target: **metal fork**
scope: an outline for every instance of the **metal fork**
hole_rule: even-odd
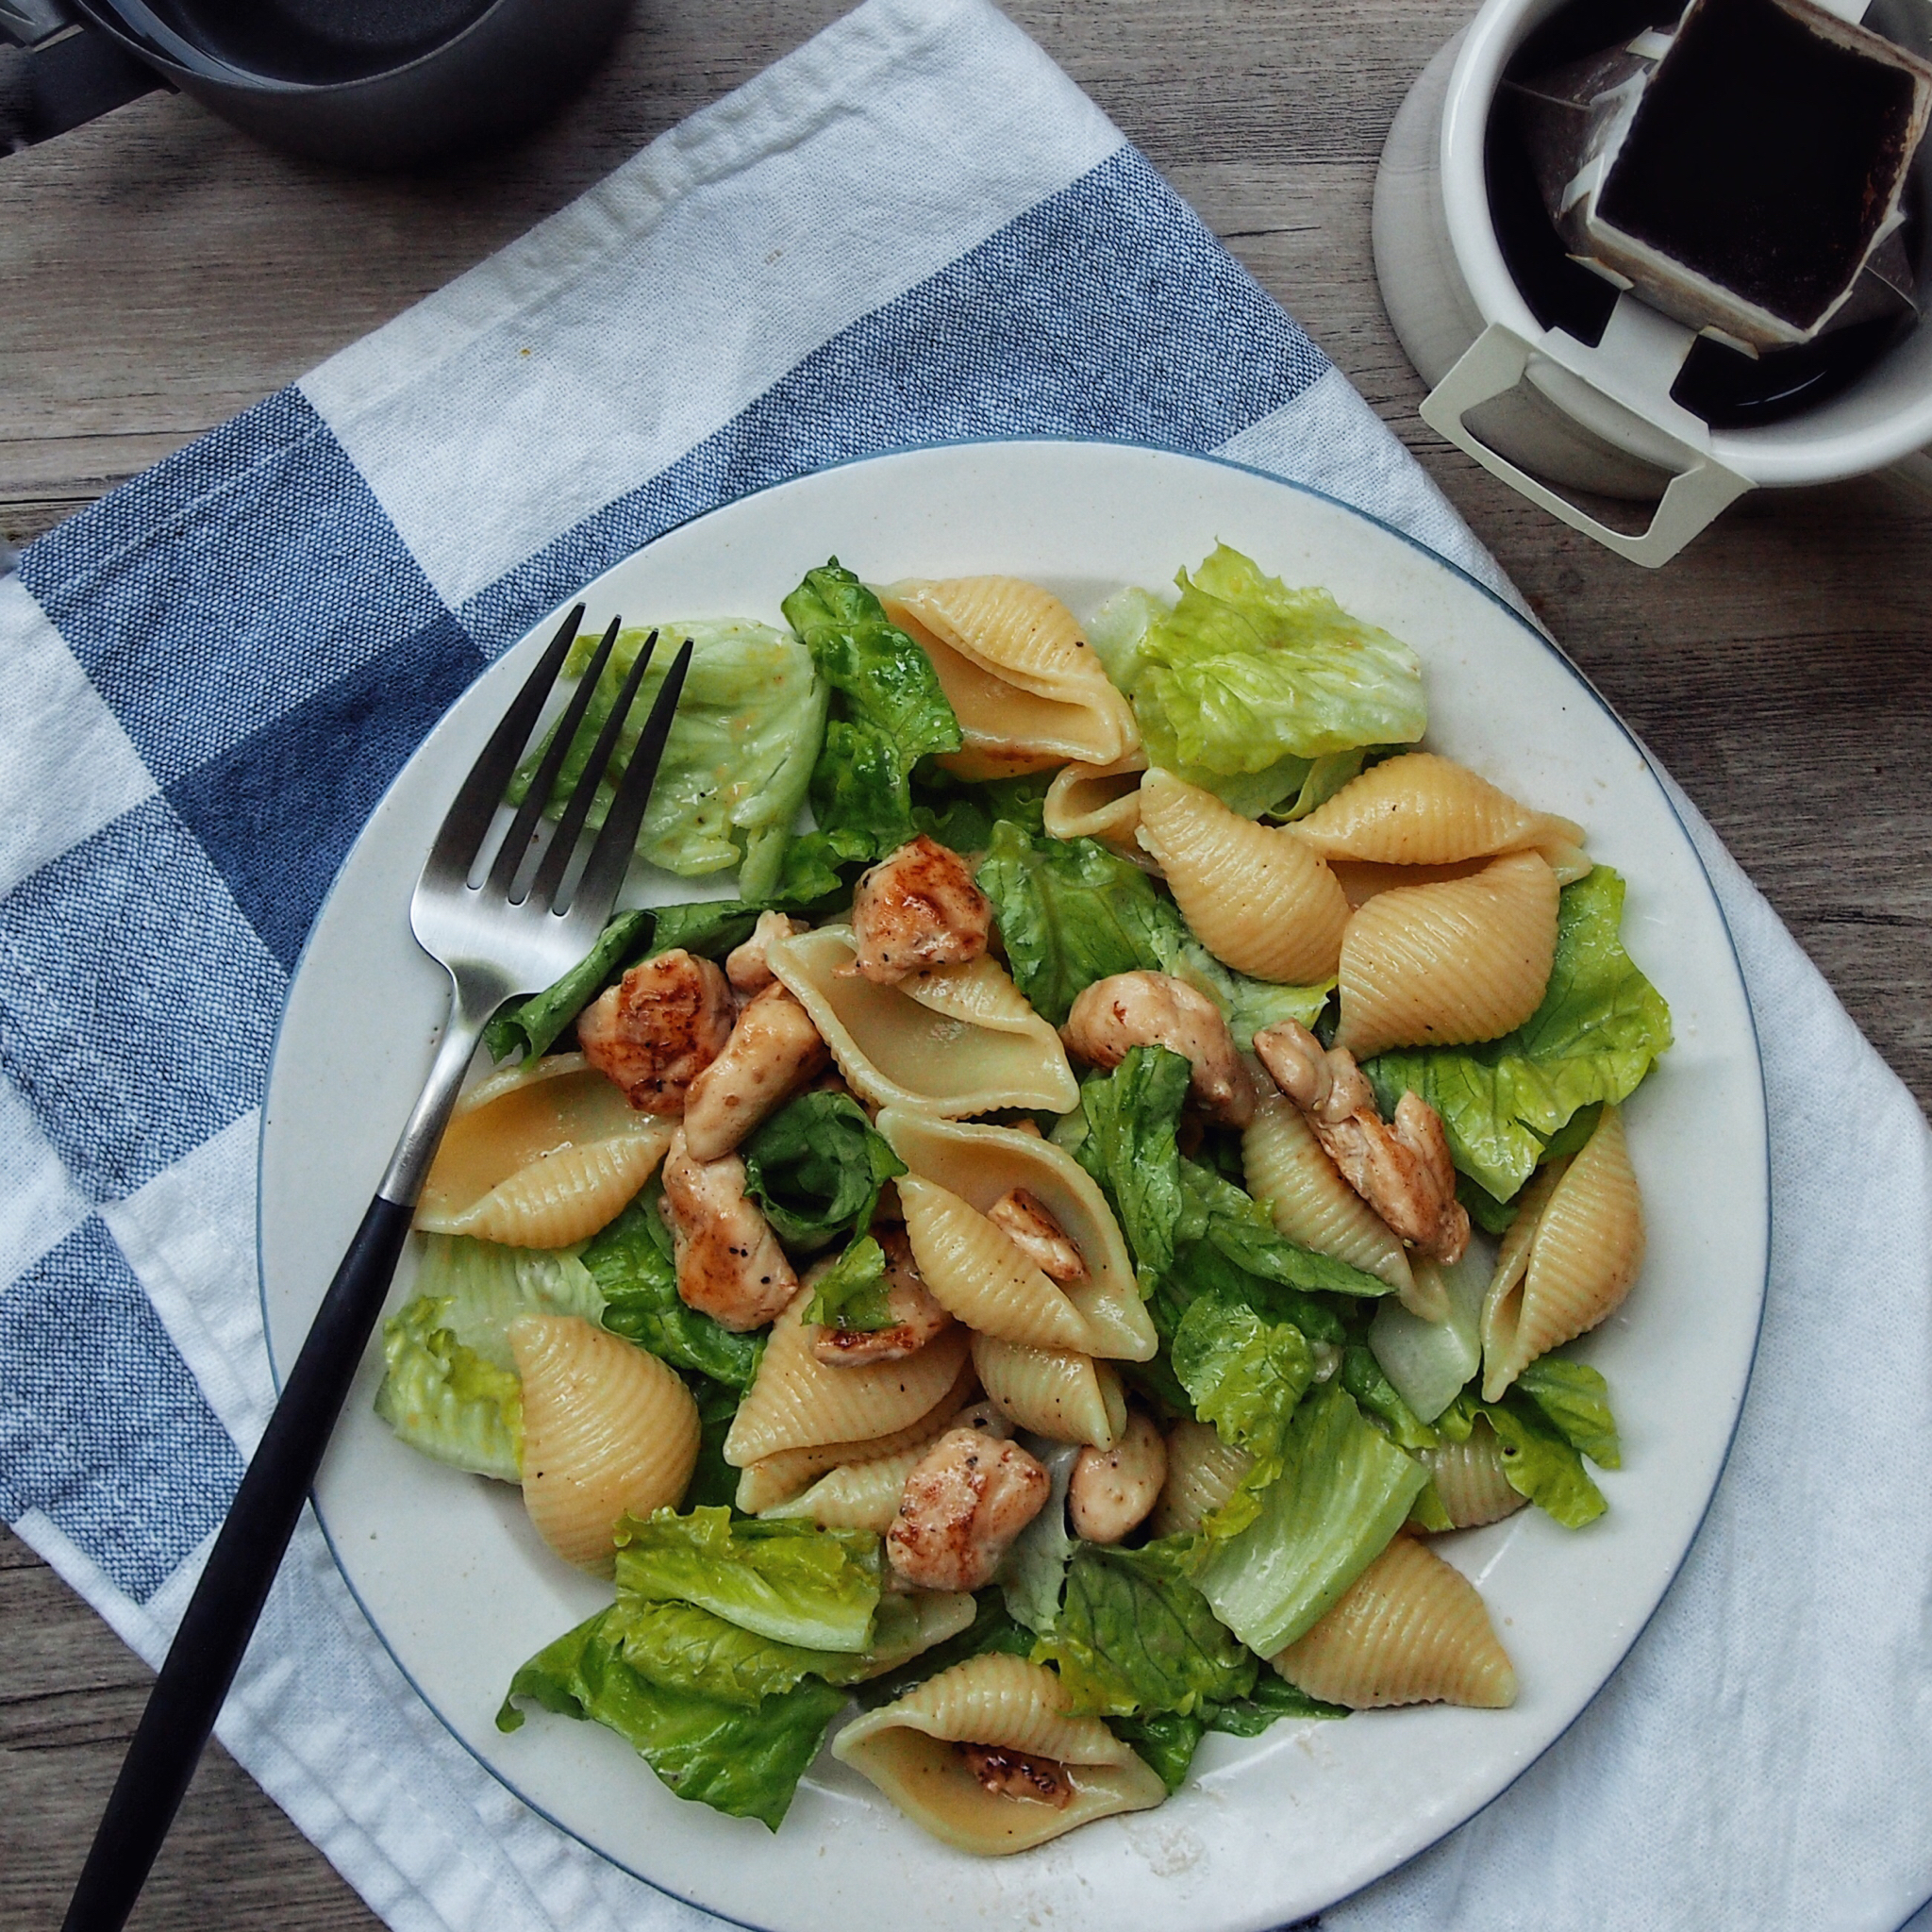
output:
[[[587,954],[608,916],[623,883],[693,650],[687,640],[669,671],[578,877],[569,880],[589,814],[654,651],[657,633],[647,641],[541,857],[532,840],[620,631],[614,618],[575,693],[484,879],[471,886],[492,824],[585,613],[581,604],[571,611],[465,778],[441,827],[412,897],[411,924],[418,941],[452,976],[451,1013],[426,1082],[376,1192],[325,1294],[198,1582],[130,1746],[67,1912],[63,1932],[120,1932],[162,1843],[254,1629],[392,1276],[419,1194],[485,1024],[506,999],[548,986]]]

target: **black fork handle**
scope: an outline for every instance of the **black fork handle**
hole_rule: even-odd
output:
[[[203,1571],[139,1724],[63,1922],[63,1932],[121,1932],[163,1841],[249,1642],[384,1300],[411,1222],[412,1208],[377,1196],[367,1211],[325,1294]]]

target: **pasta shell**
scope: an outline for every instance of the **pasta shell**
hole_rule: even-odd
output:
[[[1645,1230],[1641,1197],[1619,1108],[1606,1106],[1591,1139],[1556,1179],[1541,1182],[1547,1191],[1541,1200],[1528,1195],[1505,1242],[1483,1309],[1484,1400],[1494,1402],[1532,1360],[1602,1323],[1622,1303],[1641,1270],[1645,1249]]]
[[[1438,865],[1523,849],[1582,845],[1584,831],[1573,822],[1525,807],[1468,768],[1435,753],[1412,752],[1381,762],[1365,771],[1295,825],[1295,834],[1322,857],[1407,865]]]
[[[881,1437],[905,1428],[931,1411],[957,1381],[968,1346],[965,1330],[951,1325],[905,1359],[856,1367],[820,1364],[813,1352],[814,1328],[803,1319],[813,1290],[804,1286],[774,1324],[755,1378],[739,1407],[723,1449],[725,1462],[740,1469],[783,1451]]]
[[[1213,1426],[1191,1419],[1177,1422],[1167,1437],[1167,1474],[1149,1524],[1154,1538],[1197,1534],[1205,1521],[1224,1506],[1252,1466],[1252,1457],[1244,1451],[1223,1442]]]
[[[1087,1325],[1067,1295],[991,1220],[946,1189],[910,1174],[899,1178],[897,1189],[912,1253],[924,1285],[951,1314],[981,1333],[1037,1347],[1081,1350],[1090,1343]]]
[[[1008,1424],[984,1403],[976,1407],[962,1407],[944,1417],[923,1440],[884,1456],[834,1467],[798,1494],[761,1512],[774,1519],[799,1518],[815,1522],[822,1527],[867,1529],[885,1536],[897,1513],[906,1480],[938,1437],[961,1427],[972,1427],[994,1439],[1005,1438]]]
[[[1087,1276],[1057,1291],[1085,1324],[1085,1340],[1066,1343],[1105,1358],[1150,1360],[1158,1341],[1139,1289],[1131,1257],[1107,1201],[1091,1176],[1066,1152],[1041,1138],[989,1124],[952,1123],[897,1108],[887,1108],[878,1116],[877,1128],[913,1174],[939,1184],[983,1215],[1015,1188],[1025,1190],[1046,1209],[1079,1252]],[[964,1314],[970,1326],[986,1325]]]
[[[937,969],[896,986],[880,986],[858,975],[841,976],[857,954],[850,928],[829,925],[770,945],[767,958],[773,970],[805,1006],[852,1091],[871,1102],[953,1118],[1008,1108],[1068,1112],[1077,1102],[1077,1086],[1055,1029],[1032,1011],[995,961],[983,958],[965,968]]]
[[[1157,768],[1149,771],[1141,784],[1139,841],[1159,864],[1187,923],[1209,951],[1230,967],[1261,979],[1300,985],[1326,979],[1335,973],[1350,914],[1348,900],[1328,866],[1288,829],[1266,827],[1235,812],[1209,792]]]
[[[879,1437],[778,1451],[743,1466],[734,1501],[738,1509],[748,1514],[762,1514],[797,1498],[828,1472],[891,1457],[909,1450],[920,1453],[953,1424],[951,1419],[977,1392],[977,1377],[969,1356],[963,1357],[954,1383],[934,1407],[903,1428]]]
[[[1528,1019],[1543,999],[1556,949],[1558,891],[1554,873],[1540,854],[1526,851],[1499,858],[1471,878],[1378,893],[1350,918],[1340,954],[1341,1021],[1333,1042],[1363,1059],[1391,1046],[1469,1043],[1497,1038]]]
[[[927,654],[960,724],[964,758],[944,760],[962,776],[992,775],[987,761],[1008,771],[1019,761],[1107,763],[1138,747],[1140,734],[1130,707],[1109,680],[1069,608],[1050,592],[1019,578],[988,576],[898,584],[880,593],[887,614]]]
[[[1043,805],[1043,828],[1050,837],[1062,840],[1089,837],[1104,841],[1140,863],[1150,864],[1135,838],[1140,824],[1139,779],[1147,763],[1144,752],[1138,750],[1102,765],[1069,762],[1051,782]]]
[[[521,1316],[508,1333],[522,1385],[524,1422],[523,1491],[528,1516],[547,1544],[568,1562],[607,1576],[615,1569],[611,1531],[620,1516],[675,1507],[689,1483],[699,1450],[700,1422],[696,1405],[683,1379],[656,1357],[576,1316]]]
[[[1272,1660],[1279,1674],[1312,1696],[1357,1709],[1435,1701],[1485,1708],[1506,1707],[1516,1701],[1516,1676],[1477,1591],[1457,1571],[1412,1539],[1398,1535],[1314,1626]]]
[[[1348,1183],[1322,1147],[1301,1111],[1279,1093],[1264,1096],[1242,1138],[1243,1166],[1250,1193],[1266,1204],[1278,1232],[1297,1244],[1340,1259],[1389,1282],[1407,1303],[1416,1293],[1413,1272],[1401,1240]]]
[[[994,1654],[975,1657],[935,1675],[901,1699],[853,1722],[833,1740],[833,1755],[864,1775],[924,1829],[960,1850],[994,1856],[1031,1848],[1097,1818],[1158,1806],[1166,1797],[1164,1783],[1100,1719],[1068,1714],[1066,1690],[1056,1673],[1019,1657]],[[998,1789],[1003,1759],[983,1760],[984,1776],[961,1745],[1021,1755],[1027,1762],[1009,1782],[1051,1794],[1034,1797]]]
[[[1126,1430],[1127,1413],[1121,1381],[1115,1370],[1080,1353],[1029,1347],[975,1334],[971,1344],[974,1363],[988,1397],[1017,1427],[1056,1441],[1088,1444],[1104,1450],[1112,1448]]]
[[[1466,1441],[1458,1443],[1446,1441],[1420,1455],[1453,1528],[1476,1527],[1499,1521],[1524,1507],[1526,1499],[1512,1487],[1506,1474],[1501,1443],[1486,1420],[1478,1416]]]
[[[677,1122],[635,1111],[615,1086],[578,1054],[552,1056],[495,1075],[465,1096],[453,1114],[422,1193],[415,1224],[427,1232],[469,1235],[508,1246],[555,1249],[587,1240],[621,1212],[660,1163]]]

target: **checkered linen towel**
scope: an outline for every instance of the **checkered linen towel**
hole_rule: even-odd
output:
[[[144,1658],[158,1662],[272,1398],[255,1288],[255,1157],[270,1042],[291,969],[327,884],[379,793],[454,696],[539,617],[660,530],[779,476],[907,443],[1012,434],[1083,434],[1224,453],[1369,508],[1507,594],[1492,563],[1346,383],[1051,62],[980,0],[874,0],[796,54],[664,137],[569,208],[425,304],[38,541],[0,586],[0,1511]],[[1927,1607],[1931,1602],[1932,1162],[1920,1113],[1689,805],[1683,804],[1735,932],[1765,1043],[1777,1206],[1770,1305],[1750,1400],[1713,1513],[1657,1620],[1591,1711],[1515,1788],[1442,1844],[1324,1918],[1334,1928],[1896,1926],[1932,1889]],[[599,1859],[529,1811],[476,1766],[407,1688],[305,1521],[218,1730],[229,1748],[398,1932],[578,1932],[715,1924]]]

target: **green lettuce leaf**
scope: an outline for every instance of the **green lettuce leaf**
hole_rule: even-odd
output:
[[[1621,1469],[1620,1444],[1604,1375],[1592,1366],[1547,1355],[1525,1367],[1513,1386],[1513,1391],[1527,1399],[1573,1447],[1604,1469]]]
[[[1367,1345],[1389,1382],[1422,1424],[1433,1424],[1475,1373],[1481,1360],[1480,1315],[1490,1278],[1491,1266],[1482,1249],[1473,1242],[1457,1263],[1441,1269],[1449,1307],[1441,1322],[1429,1322],[1408,1311],[1391,1295],[1376,1310],[1366,1338]]]
[[[745,1166],[747,1191],[756,1197],[779,1239],[789,1246],[821,1248],[848,1231],[860,1231],[869,1225],[884,1181],[908,1172],[883,1139],[874,1131],[863,1110],[848,1094],[811,1091],[794,1099],[750,1135],[741,1151]]]
[[[1136,1259],[1143,1295],[1173,1264],[1174,1230],[1182,1206],[1176,1125],[1192,1070],[1187,1058],[1159,1046],[1136,1046],[1107,1074],[1089,1078],[1080,1089],[1080,1110],[1067,1135],[1074,1157],[1105,1191]]]
[[[1566,1527],[1578,1529],[1604,1513],[1607,1504],[1574,1447],[1530,1405],[1507,1402],[1483,1406],[1482,1410],[1501,1442],[1504,1472],[1511,1486]]]
[[[1266,774],[1274,798],[1242,798],[1238,808],[1263,811],[1300,791],[1310,774],[1288,764],[1373,745],[1410,743],[1422,737],[1427,723],[1421,665],[1406,644],[1346,612],[1322,589],[1292,590],[1261,573],[1252,560],[1224,544],[1192,574],[1179,573],[1180,600],[1151,622],[1129,654],[1115,643],[1111,654],[1133,672],[1128,689],[1151,759],[1200,783]]]
[[[1536,1013],[1512,1034],[1481,1045],[1397,1050],[1372,1058],[1364,1067],[1386,1116],[1407,1090],[1414,1090],[1441,1114],[1457,1165],[1500,1203],[1512,1198],[1577,1111],[1595,1103],[1619,1104],[1636,1088],[1672,1040],[1669,1008],[1657,991],[1631,960],[1619,937],[1625,885],[1618,874],[1602,865],[1561,891],[1556,958],[1545,995]]]
[[[819,1281],[804,1318],[808,1323],[862,1332],[874,1332],[893,1325],[886,1276],[886,1257],[878,1241],[868,1234],[853,1241]]]
[[[697,1374],[739,1391],[750,1388],[765,1344],[762,1334],[731,1332],[708,1314],[685,1305],[677,1292],[672,1237],[658,1208],[662,1186],[654,1178],[632,1203],[584,1247],[580,1260],[604,1296],[602,1325],[641,1346],[676,1368]]]
[[[1171,1342],[1194,1300],[1205,1295],[1245,1305],[1265,1321],[1292,1323],[1311,1341],[1340,1346],[1346,1338],[1346,1325],[1329,1303],[1246,1271],[1207,1241],[1193,1241],[1177,1247],[1174,1266],[1164,1274],[1147,1306],[1160,1338]]]
[[[684,1508],[733,1507],[741,1472],[724,1461],[723,1451],[741,1396],[741,1391],[701,1375],[688,1374],[686,1378],[697,1403],[700,1420],[700,1445],[694,1470],[681,1504]]]
[[[1328,997],[1333,982],[1311,988],[1278,987],[1236,974],[1214,958],[1189,930],[1177,908],[1140,869],[1092,840],[1054,841],[1006,820],[992,826],[991,845],[975,877],[993,908],[1015,983],[1038,1010],[1055,1025],[1062,1024],[1076,994],[1098,979],[1135,970],[1165,972],[1184,980],[1216,1003],[1243,1051],[1252,1045],[1253,1031],[1291,1017],[1311,1024]]]
[[[1335,1381],[1318,1388],[1299,1405],[1289,1433],[1282,1475],[1262,1493],[1259,1516],[1227,1541],[1212,1543],[1195,1580],[1221,1620],[1258,1654],[1272,1657],[1318,1621],[1401,1526],[1427,1477],[1420,1465],[1362,1417],[1351,1396]]]
[[[1059,1615],[1066,1570],[1076,1544],[1067,1526],[1066,1498],[1072,1472],[1080,1451],[1076,1444],[1048,1444],[1029,1437],[1025,1444],[1046,1470],[1050,1480],[1049,1500],[1010,1546],[997,1573],[1005,1607],[1011,1620],[1032,1632],[1042,1636],[1052,1630]]]
[[[1350,1716],[1350,1707],[1315,1699],[1271,1671],[1259,1673],[1253,1691],[1248,1697],[1231,1705],[1212,1706],[1208,1725],[1210,1730],[1245,1738],[1257,1737],[1280,1719],[1331,1719]]]
[[[662,1509],[647,1521],[622,1518],[615,1532],[618,1588],[649,1600],[689,1602],[759,1636],[808,1649],[860,1653],[870,1645],[882,1576],[879,1539],[869,1531],[822,1529],[798,1520],[733,1520],[728,1508],[697,1508],[683,1517]]]
[[[1185,1783],[1200,1740],[1208,1727],[1207,1717],[1198,1710],[1183,1714],[1174,1711],[1156,1711],[1134,1717],[1112,1717],[1106,1720],[1110,1730],[1159,1775],[1171,1796]]]
[[[572,1314],[597,1320],[603,1296],[575,1248],[553,1251],[512,1248],[462,1237],[430,1235],[425,1240],[415,1298],[384,1324],[385,1374],[375,1400],[375,1411],[411,1446],[439,1461],[507,1481],[520,1480],[522,1432],[521,1391],[507,1331],[523,1314]]]
[[[1341,1382],[1363,1410],[1382,1420],[1391,1440],[1405,1449],[1417,1450],[1436,1447],[1440,1440],[1438,1432],[1422,1421],[1384,1373],[1374,1354],[1366,1345],[1351,1344],[1343,1350]]]
[[[961,733],[928,658],[908,635],[891,623],[875,596],[835,558],[808,575],[782,606],[832,694],[832,713],[810,777],[809,793],[818,830],[796,841],[786,858],[782,881],[788,891],[821,890],[841,865],[883,857],[916,832],[909,779],[922,756],[959,749]]]
[[[1289,1323],[1267,1322],[1244,1304],[1204,1294],[1189,1307],[1174,1337],[1170,1351],[1174,1372],[1192,1401],[1197,1420],[1212,1424],[1223,1441],[1248,1453],[1255,1460],[1241,1483],[1203,1526],[1208,1539],[1224,1539],[1244,1530],[1260,1514],[1262,1493],[1282,1475],[1286,1464],[1295,1411],[1315,1373],[1312,1352],[1301,1329]]]
[[[974,782],[957,778],[937,765],[922,764],[913,776],[914,826],[961,854],[984,854],[990,845],[996,823],[1009,821],[1035,838],[1044,836],[1043,812],[1046,793],[1057,774],[1051,770],[1006,778]]]
[[[1128,1549],[1080,1542],[1068,1568],[1063,1607],[1051,1633],[1035,1648],[1036,1660],[1056,1664],[1075,1712],[1126,1717],[1152,1711],[1192,1712],[1205,1702],[1226,1702],[1246,1696],[1256,1683],[1257,1660],[1218,1620],[1188,1574],[1193,1541],[1180,1537]]]
[[[802,1676],[790,1690],[762,1697],[754,1707],[657,1681],[625,1657],[626,1607],[622,1604],[585,1622],[531,1658],[515,1673],[496,1722],[500,1730],[514,1731],[525,1720],[515,1701],[524,1698],[560,1715],[601,1723],[625,1739],[674,1793],[731,1815],[758,1818],[775,1832],[786,1814],[800,1777],[819,1752],[830,1722],[845,1703],[845,1693],[815,1676]]]
[[[1248,1273],[1305,1292],[1331,1292],[1367,1299],[1390,1294],[1390,1284],[1351,1265],[1291,1242],[1276,1231],[1266,1206],[1209,1169],[1183,1158],[1179,1165],[1183,1209],[1174,1230],[1176,1241],[1205,1241]]]
[[[805,798],[823,734],[827,694],[809,651],[791,636],[746,619],[708,619],[658,626],[659,640],[639,695],[629,710],[610,773],[600,785],[589,824],[600,827],[656,695],[685,638],[696,647],[636,847],[647,861],[687,877],[740,866],[741,895],[754,902],[775,887],[787,841]],[[580,775],[650,631],[642,626],[622,632],[567,757],[553,794],[558,814]],[[600,641],[587,632],[574,643],[565,672],[583,675]],[[549,741],[548,736],[520,772],[509,796],[520,801]]]

